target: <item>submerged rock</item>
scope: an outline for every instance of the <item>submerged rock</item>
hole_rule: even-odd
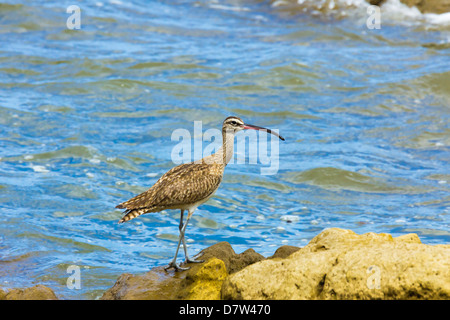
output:
[[[58,299],[52,289],[42,285],[37,285],[32,287],[23,289],[17,289],[19,288],[11,289],[6,291],[0,288],[0,300],[56,300]]]

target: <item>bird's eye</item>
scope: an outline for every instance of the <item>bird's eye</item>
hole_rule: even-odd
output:
[[[233,125],[237,125],[237,122],[236,121],[232,121],[231,124]]]

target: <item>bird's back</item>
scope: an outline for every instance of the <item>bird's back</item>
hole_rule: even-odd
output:
[[[222,180],[223,168],[220,164],[194,163],[182,164],[173,168],[166,173],[148,190],[125,202],[120,204],[115,208],[126,209],[126,216],[119,222],[125,222],[144,213],[160,211],[166,209],[170,209],[183,208],[209,198],[218,188]]]

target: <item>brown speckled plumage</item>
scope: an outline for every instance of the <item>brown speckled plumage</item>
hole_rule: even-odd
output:
[[[127,209],[124,216],[118,223],[122,223],[130,220],[142,214],[150,212],[157,212],[166,209],[179,209],[186,208],[212,195],[220,185],[222,178],[224,166],[219,164],[195,163],[186,163],[173,168],[166,173],[148,190],[131,199],[116,206],[116,208],[123,209]]]

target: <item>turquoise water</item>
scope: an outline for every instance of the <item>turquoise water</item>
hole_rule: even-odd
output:
[[[170,155],[177,142],[170,138],[175,129],[194,130],[194,121],[202,121],[203,131],[220,127],[224,118],[234,114],[253,124],[276,129],[287,139],[279,144],[279,169],[275,175],[261,175],[262,164],[229,164],[216,196],[197,209],[186,232],[191,255],[219,241],[229,241],[237,253],[250,247],[267,257],[283,244],[302,246],[327,227],[348,228],[358,233],[385,232],[395,236],[415,232],[425,244],[450,243],[449,102],[450,98],[449,27],[388,18],[379,30],[366,28],[365,8],[341,18],[342,7],[315,16],[296,7],[272,5],[270,1],[132,1],[81,2],[81,29],[69,31],[66,26],[68,2],[22,1],[0,4],[0,268],[0,287],[10,288],[44,284],[54,289],[59,297],[69,299],[96,299],[123,273],[141,273],[172,259],[178,239],[178,211],[172,210],[145,215],[119,226],[121,212],[113,207],[150,187],[161,175],[174,166]],[[81,289],[67,288],[67,268],[73,264],[81,268]],[[237,157],[248,159],[248,150]]]

